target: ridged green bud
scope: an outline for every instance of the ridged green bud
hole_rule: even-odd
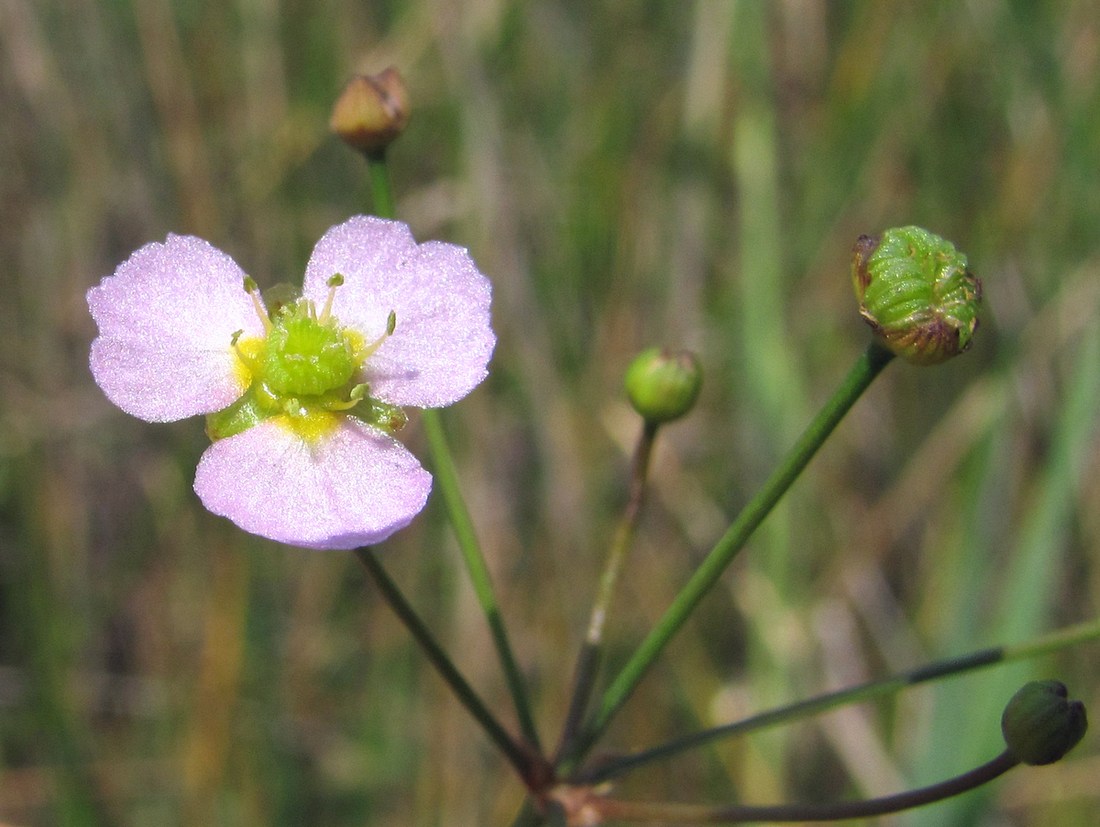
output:
[[[697,357],[689,351],[674,352],[659,348],[651,348],[640,353],[629,366],[625,375],[624,385],[629,399],[633,407],[648,423],[665,423],[681,417],[692,409],[700,393],[702,382],[702,371]]]
[[[1010,700],[1002,715],[1002,731],[1009,749],[1022,762],[1033,765],[1044,765],[1058,761],[1081,740],[1087,729],[1086,711],[1082,702],[1068,700],[1068,691],[1065,685],[1056,680],[1032,681],[1022,687]]]
[[[910,226],[886,230],[880,238],[861,236],[853,247],[852,277],[861,315],[890,350],[910,362],[923,365],[938,364],[966,350],[978,325],[978,313],[981,301],[981,282],[968,269],[966,256],[950,242],[919,227]]]

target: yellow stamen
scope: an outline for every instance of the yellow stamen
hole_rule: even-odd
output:
[[[242,331],[236,331],[231,340],[231,347],[237,358],[234,363],[234,372],[242,388],[246,388],[251,384],[264,343],[262,339],[254,338],[241,339]]]
[[[257,283],[249,276],[245,276],[244,281],[244,288],[251,298],[256,312],[263,326],[266,333],[270,333],[272,325],[267,309],[263,302]]]
[[[323,324],[327,322],[330,317],[336,290],[336,288],[344,284],[344,277],[338,273],[328,279],[327,284],[329,290],[327,298],[321,314],[318,320]]]
[[[375,352],[376,352],[386,339],[394,333],[396,326],[396,318],[395,311],[391,310],[388,316],[386,328],[385,332],[374,341],[366,345],[356,349],[356,356],[361,364]]]
[[[350,391],[348,400],[344,401],[331,400],[324,403],[324,409],[330,411],[340,411],[349,410],[357,406],[367,395],[369,391],[369,387],[366,383],[355,385]]]

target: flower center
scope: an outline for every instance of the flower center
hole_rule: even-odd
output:
[[[279,417],[281,422],[310,442],[334,429],[340,413],[353,413],[388,431],[404,425],[404,414],[397,408],[370,397],[368,385],[353,381],[364,363],[393,332],[396,320],[391,310],[384,334],[369,344],[358,331],[341,326],[331,312],[335,290],[344,283],[339,273],[328,280],[329,294],[320,313],[310,299],[281,296],[273,302],[275,309],[270,315],[253,280],[246,278],[245,289],[250,293],[267,335],[262,339],[241,339],[238,331],[231,341],[247,391],[233,405],[207,417],[207,430],[212,440],[232,436],[268,418]]]
[[[317,318],[312,302],[300,298],[295,304],[286,308],[274,318],[261,355],[253,368],[255,374],[273,394],[287,396],[317,396],[342,387],[350,380],[360,366],[357,351],[362,339],[350,331],[338,327],[333,318],[323,322]]]

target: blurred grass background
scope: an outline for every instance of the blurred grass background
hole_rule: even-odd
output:
[[[609,632],[613,667],[627,654],[866,343],[848,283],[848,249],[858,234],[916,222],[957,242],[985,283],[988,309],[972,352],[936,370],[893,365],[863,399],[619,717],[606,747],[627,750],[808,694],[1094,617],[1100,606],[1100,4],[1093,2],[588,2],[260,0],[0,0],[0,822],[15,825],[506,825],[522,797],[518,783],[413,649],[350,555],[309,553],[249,538],[201,509],[189,486],[204,440],[200,421],[153,427],[114,410],[91,381],[85,359],[94,330],[82,295],[137,247],[172,232],[199,234],[235,257],[262,285],[299,280],[313,243],[329,225],[370,207],[362,162],[327,133],[328,108],[351,73],[398,65],[412,90],[414,120],[390,155],[400,212],[419,236],[465,244],[494,283],[498,345],[490,381],[446,415],[464,482],[548,743],[563,717],[572,660],[625,485],[626,456],[637,427],[620,394],[620,375],[634,352],[655,342],[696,348],[708,376],[699,411],[667,430],[654,462],[654,489]],[[1059,676],[1095,710],[1100,709],[1100,670],[1094,645],[1037,663],[964,678],[683,758],[624,780],[623,794],[755,801],[878,794],[937,780],[995,754],[1002,704],[1028,676]],[[383,559],[477,686],[497,709],[511,708],[438,502],[385,546]],[[1100,748],[1092,735],[1060,766],[1019,772],[966,800],[875,823],[906,825],[1092,825],[1100,808]],[[423,457],[415,417],[404,438]]]

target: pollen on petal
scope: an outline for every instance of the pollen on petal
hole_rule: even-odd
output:
[[[100,334],[92,343],[90,361],[93,376],[110,400],[128,413],[150,421],[168,421],[221,410],[242,394],[245,384],[232,343],[235,332],[248,337],[262,337],[263,328],[243,287],[244,273],[229,256],[198,238],[170,235],[165,243],[151,243],[139,249],[111,275],[89,290],[86,298]]]
[[[343,324],[359,330],[369,342],[385,335],[392,312],[397,325],[368,358],[362,376],[376,398],[400,406],[435,407],[450,404],[465,396],[485,378],[495,343],[490,317],[491,286],[464,248],[441,242],[416,243],[406,224],[358,215],[330,229],[315,246],[306,273],[302,294],[320,303],[328,294],[327,280],[335,273],[343,274],[344,283],[334,294],[331,313]]]
[[[267,420],[236,435],[214,443],[201,457],[195,480],[195,491],[209,511],[226,517],[246,531],[290,545],[316,549],[346,549],[379,542],[410,523],[426,503],[431,486],[431,476],[399,442],[356,419],[338,416],[335,428],[316,439],[307,440],[275,420]]]
[[[330,437],[338,428],[345,417],[341,414],[323,410],[302,409],[294,416],[284,415],[274,418],[274,423],[284,428],[308,444],[315,444]]]

